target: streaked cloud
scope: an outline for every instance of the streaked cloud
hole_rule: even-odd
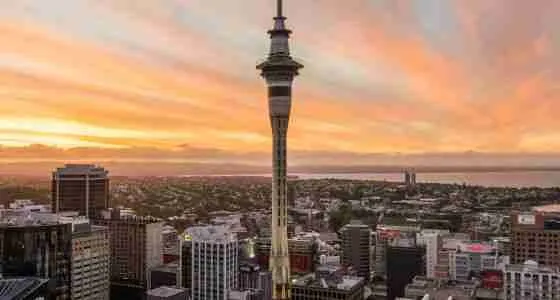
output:
[[[523,0],[469,1],[428,0],[398,1],[336,0],[294,1],[287,2],[290,27],[294,29],[294,54],[307,65],[295,86],[292,126],[290,130],[290,147],[293,151],[357,153],[490,152],[553,152],[558,144],[560,91],[556,83],[560,80],[560,61],[555,56],[560,47],[560,5],[558,1],[544,0],[535,3]],[[253,65],[267,52],[268,42],[265,33],[272,23],[273,1],[241,0],[54,0],[48,1],[21,0],[5,3],[0,11],[0,144],[17,148],[41,143],[50,147],[33,149],[53,155],[52,148],[86,148],[108,156],[106,149],[157,149],[174,152],[179,145],[193,145],[199,149],[216,149],[230,153],[267,153],[270,146],[270,131],[267,117],[266,90]],[[135,155],[121,150],[121,156]]]

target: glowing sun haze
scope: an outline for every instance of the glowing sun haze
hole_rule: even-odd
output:
[[[560,1],[554,0],[454,0],[287,0],[288,24],[294,31],[293,52],[307,67],[296,81],[289,147],[295,151],[352,153],[485,152],[554,152],[560,148],[560,58]],[[234,153],[267,152],[271,146],[265,85],[255,69],[256,62],[265,56],[269,42],[265,31],[272,26],[273,0],[18,0],[4,2],[0,11],[0,143],[6,151],[26,149],[35,144],[45,145],[45,156],[54,148],[88,148],[90,152],[125,149],[154,149],[173,152],[186,146]]]

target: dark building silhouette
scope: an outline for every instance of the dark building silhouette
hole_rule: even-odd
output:
[[[155,289],[164,286],[174,287],[177,286],[177,282],[179,262],[178,261],[170,263],[157,267],[153,268],[150,272],[149,281],[150,279],[149,289]]]
[[[345,266],[351,266],[356,271],[358,276],[362,277],[368,280],[370,279],[372,270],[372,248],[373,242],[371,229],[366,225],[358,221],[352,221],[351,223],[344,226],[341,230],[342,248],[341,263]]]
[[[192,242],[190,239],[188,240],[181,241],[180,265],[181,269],[180,271],[181,279],[181,287],[189,289],[193,288],[192,287],[192,273],[193,269],[192,250]]]
[[[109,207],[109,184],[108,171],[100,167],[92,165],[69,164],[62,168],[58,168],[52,175],[52,210],[56,213],[66,211],[73,211],[77,212],[81,215],[94,219],[99,217],[101,212]]]
[[[418,275],[423,275],[425,268],[424,262],[425,254],[425,248],[416,246],[406,247],[395,247],[389,246],[386,248],[387,278],[387,291],[388,299],[394,299],[397,297],[404,297],[404,294],[406,285],[412,282],[414,277]]]
[[[62,300],[71,298],[71,270],[72,248],[72,224],[59,224],[58,219],[54,219],[52,214],[48,214],[45,218],[39,218],[35,216],[16,216],[0,218],[0,270],[4,277],[34,277],[49,278],[52,286],[52,293],[48,299]]]

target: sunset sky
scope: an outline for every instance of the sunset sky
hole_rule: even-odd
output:
[[[3,1],[0,11],[0,145],[3,158],[29,157],[30,153],[40,159],[66,151],[96,156],[169,157],[195,158],[220,154],[268,153],[271,146],[265,87],[254,66],[265,56],[269,42],[265,31],[272,26],[273,0],[18,0]],[[526,153],[559,152],[560,142],[560,0],[491,0],[287,0],[288,25],[294,30],[292,42],[293,54],[307,66],[295,83],[289,146],[292,152],[320,153],[455,153],[469,151],[499,153]]]

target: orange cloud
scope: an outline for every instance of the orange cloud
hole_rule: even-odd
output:
[[[558,47],[553,38],[555,1],[545,1],[539,6],[507,1],[458,1],[448,6],[454,9],[440,15],[408,1],[377,2],[354,0],[343,6],[336,0],[322,0],[289,5],[290,24],[294,29],[294,54],[302,57],[307,67],[296,81],[289,144],[295,151],[325,151],[361,153],[397,152],[526,151],[553,151],[544,141],[557,138],[553,133],[560,125],[554,113],[559,107],[560,94],[554,84],[558,79],[560,67],[553,57]],[[270,130],[267,118],[266,89],[253,66],[266,50],[265,26],[270,26],[270,5],[252,0],[245,1],[243,7],[214,0],[181,2],[154,6],[148,1],[119,0],[100,4],[95,8],[110,22],[121,25],[111,32],[106,28],[93,26],[91,21],[70,18],[77,28],[64,28],[39,16],[18,12],[0,23],[0,34],[4,42],[0,46],[0,144],[15,147],[38,143],[68,149],[74,147],[120,148],[153,147],[171,151],[182,144],[233,152],[267,152],[270,147]],[[448,23],[434,32],[426,29],[426,20]],[[45,15],[60,8],[45,8]],[[444,14],[453,20],[438,20]],[[95,12],[80,11],[86,16]]]

